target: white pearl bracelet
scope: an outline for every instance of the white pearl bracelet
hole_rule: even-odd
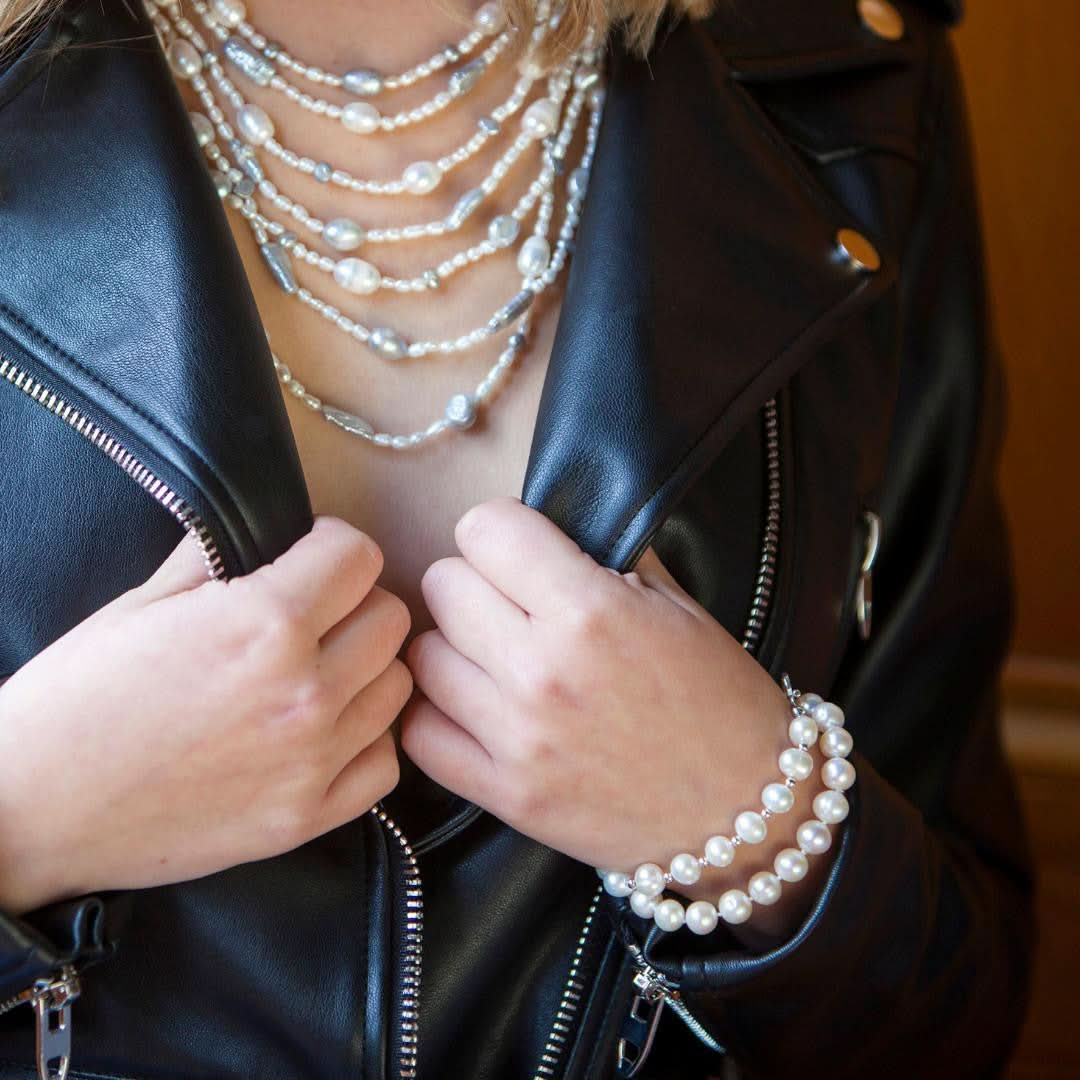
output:
[[[743,811],[735,816],[733,836],[715,835],[708,839],[700,856],[685,852],[673,857],[666,872],[658,863],[643,863],[632,874],[598,869],[605,891],[614,897],[628,897],[633,912],[643,918],[651,918],[662,931],[673,932],[684,926],[700,936],[712,932],[721,920],[733,925],[748,921],[755,903],[769,906],[779,900],[784,883],[794,883],[805,877],[809,869],[808,856],[827,852],[833,842],[829,826],[844,821],[850,809],[844,792],[855,783],[855,768],[847,759],[853,748],[853,737],[844,727],[844,714],[840,707],[814,694],[803,694],[793,688],[789,676],[783,675],[782,684],[793,714],[788,728],[792,746],[781,753],[777,762],[785,780],[767,784],[761,793],[762,809]],[[774,872],[760,871],[751,876],[746,891],[735,888],[723,892],[716,905],[702,899],[685,906],[679,901],[662,895],[668,885],[695,885],[705,867],[726,867],[733,862],[738,846],[760,844],[767,836],[769,817],[788,812],[794,804],[793,786],[811,776],[814,765],[811,751],[816,741],[825,759],[820,775],[827,789],[814,797],[813,818],[801,823],[796,830],[796,846],[783,849],[774,860]]]

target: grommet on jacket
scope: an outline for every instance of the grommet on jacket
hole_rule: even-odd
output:
[[[875,272],[881,267],[881,259],[876,249],[865,236],[855,230],[847,228],[842,228],[836,232],[836,241],[838,252],[843,259],[854,269],[862,271]]]
[[[887,0],[858,0],[857,8],[859,16],[863,24],[870,32],[883,39],[890,41],[900,40],[904,36],[905,26],[903,18],[897,9]]]

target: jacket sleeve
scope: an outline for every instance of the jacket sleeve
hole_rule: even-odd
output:
[[[912,419],[893,435],[880,512],[885,526],[874,577],[874,629],[870,643],[851,643],[836,686],[816,689],[844,705],[855,740],[857,780],[830,874],[810,913],[790,939],[762,954],[741,948],[723,931],[698,943],[650,930],[619,901],[616,919],[625,942],[642,947],[649,963],[680,986],[683,1002],[748,1077],[918,1075],[940,1068],[978,1077],[996,1073],[1006,1062],[1023,1017],[1034,938],[1031,865],[1014,782],[1001,748],[996,683],[1008,643],[1012,613],[1008,549],[993,478],[1001,430],[1000,372],[988,339],[979,233],[962,95],[951,51],[944,50],[946,72],[918,216],[902,257],[899,293],[904,333],[898,415]]]

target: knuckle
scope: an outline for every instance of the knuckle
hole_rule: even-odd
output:
[[[598,597],[590,596],[581,599],[568,614],[569,629],[577,643],[589,645],[602,644],[608,640],[611,632],[611,620],[612,614],[609,606]]]
[[[521,678],[520,691],[526,703],[538,714],[542,716],[551,709],[573,707],[577,704],[578,697],[564,674],[558,668],[544,664],[536,664],[522,673]],[[542,729],[535,725],[530,728],[534,736],[538,737]]]
[[[262,828],[269,846],[273,851],[284,852],[294,849],[308,840],[314,832],[312,815],[302,806],[296,803],[285,802],[266,814],[263,819]]]

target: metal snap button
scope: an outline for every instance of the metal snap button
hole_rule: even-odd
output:
[[[836,234],[836,243],[839,254],[854,268],[861,271],[875,272],[881,267],[881,259],[875,247],[860,233],[850,228],[841,228]]]
[[[864,26],[876,36],[889,41],[897,41],[903,37],[905,29],[903,18],[895,7],[886,0],[858,0],[857,7],[859,16]]]

